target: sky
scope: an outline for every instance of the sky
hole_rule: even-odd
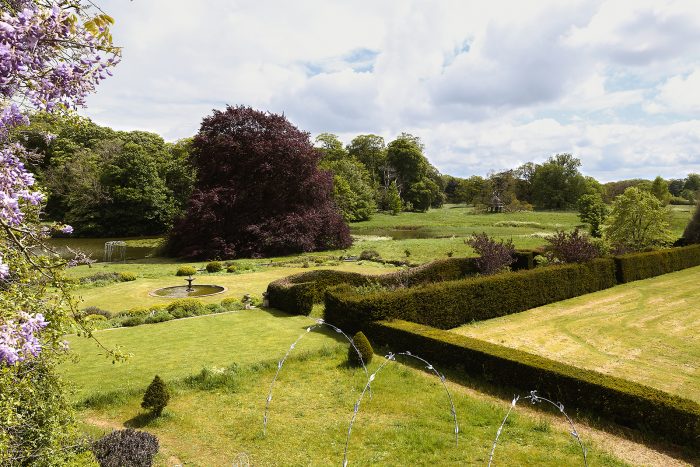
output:
[[[443,173],[463,177],[514,168],[525,162],[542,162],[555,153],[572,153],[582,161],[581,171],[604,182],[629,178],[681,178],[690,172],[700,172],[700,9],[696,1],[500,1],[322,0],[318,1],[154,0],[99,0],[99,5],[115,19],[114,42],[123,48],[123,58],[111,78],[101,84],[83,112],[97,123],[118,129],[154,131],[170,142],[196,133],[203,117],[228,105],[243,105],[284,115],[299,128],[315,136],[323,132],[335,133],[346,143],[359,134],[379,134],[388,142],[404,131],[422,138],[427,158]]]

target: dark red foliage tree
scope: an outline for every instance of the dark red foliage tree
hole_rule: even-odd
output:
[[[271,256],[347,247],[352,243],[348,228],[332,199],[332,175],[316,167],[321,155],[311,144],[308,133],[300,131],[283,116],[257,111],[250,107],[229,107],[224,111],[217,111],[203,120],[199,133],[194,139],[193,164],[198,172],[198,178],[184,217],[176,223],[169,237],[167,249],[171,255],[201,259]]]

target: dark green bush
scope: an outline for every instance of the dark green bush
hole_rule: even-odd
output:
[[[528,353],[414,323],[397,320],[389,322],[375,322],[364,329],[376,343],[388,345],[396,350],[408,349],[435,364],[457,365],[467,373],[487,379],[491,383],[528,392],[536,389],[540,395],[563,403],[569,411],[576,409],[594,412],[616,423],[643,430],[670,441],[698,448],[700,437],[700,405],[693,401],[670,395],[662,391],[623,379],[576,367]]]
[[[156,375],[148,387],[144,395],[141,405],[142,408],[149,410],[156,416],[160,416],[163,410],[168,404],[170,397],[169,391],[164,381],[157,375]]]
[[[696,207],[693,216],[687,225],[684,230],[683,237],[687,244],[700,244],[700,202]]]
[[[355,273],[331,270],[323,270],[311,271],[290,276],[270,283],[267,290],[270,306],[290,313],[308,315],[311,311],[314,303],[321,303],[328,288],[342,284],[346,284],[354,287],[371,285],[375,283],[388,287],[408,287],[420,284],[450,280],[461,278],[476,273],[475,258],[449,258],[435,261],[403,271],[377,276],[371,276]]]
[[[121,272],[118,274],[120,282],[134,281],[137,279],[137,275],[132,272],[127,271],[123,272]]]
[[[359,258],[361,260],[372,260],[376,261],[381,260],[381,255],[375,250],[365,250],[360,253]]]
[[[615,258],[618,282],[624,283],[652,277],[687,268],[700,265],[700,245],[693,245],[685,247],[673,248],[640,253],[636,253],[619,256]]]
[[[237,265],[233,264],[227,267],[227,272],[230,273],[234,273],[238,271],[239,271],[239,267]]]
[[[130,429],[125,429],[112,432],[102,438],[93,445],[92,450],[100,464],[101,467],[151,467],[154,455],[158,452],[159,446],[157,438],[153,435],[149,433]]]
[[[127,317],[121,321],[121,325],[125,327],[131,327],[140,325],[145,323],[145,318],[142,316],[131,316]]]
[[[448,329],[473,321],[479,321],[522,311],[539,306],[615,286],[614,260],[610,259],[598,259],[587,263],[565,265],[443,282],[364,295],[357,294],[350,286],[344,285],[327,291],[325,298],[325,319],[345,330],[355,331],[362,328],[367,322],[386,319],[402,319],[443,329]]]
[[[373,350],[369,341],[363,332],[359,331],[354,335],[353,339],[354,347],[350,344],[348,351],[348,364],[351,366],[358,367],[362,365],[363,361],[366,366],[371,362],[373,355]],[[359,350],[360,355],[357,354]],[[359,358],[361,354],[362,359]]]
[[[195,275],[197,271],[196,267],[190,266],[181,266],[176,272],[176,276],[188,276]]]
[[[220,271],[224,268],[223,267],[222,263],[218,261],[212,261],[207,264],[206,267],[207,272],[211,273],[215,273]]]
[[[511,270],[516,271],[526,269],[533,269],[535,265],[534,260],[535,252],[531,250],[516,250],[513,254],[514,261],[511,265]]]

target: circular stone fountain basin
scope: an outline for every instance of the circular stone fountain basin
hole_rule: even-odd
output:
[[[174,286],[157,289],[148,294],[152,296],[164,298],[177,298],[200,297],[208,296],[222,293],[226,291],[226,287],[215,285],[192,285],[190,291],[187,290],[189,286]]]

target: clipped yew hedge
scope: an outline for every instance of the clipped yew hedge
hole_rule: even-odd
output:
[[[401,319],[442,329],[452,328],[474,321],[479,321],[510,314],[615,286],[615,262],[611,259],[597,259],[587,263],[552,266],[544,268],[428,284],[423,286],[364,294],[360,294],[352,287],[347,284],[328,290],[325,297],[325,319],[339,327],[354,332],[372,321],[387,319]]]
[[[413,287],[421,284],[453,280],[467,276],[476,272],[476,268],[474,258],[449,258],[431,262],[408,270],[374,276],[342,271],[330,270],[316,270],[289,276],[270,283],[267,290],[270,306],[289,313],[309,315],[314,304],[323,302],[325,292],[328,288],[343,284],[354,287],[376,283],[388,287]]]
[[[435,364],[457,365],[466,372],[486,379],[495,384],[516,388],[524,392],[537,390],[540,395],[563,403],[571,414],[571,409],[580,409],[599,414],[607,419],[623,425],[644,431],[650,431],[660,438],[696,449],[700,448],[700,405],[693,401],[668,394],[659,390],[619,378],[579,368],[532,354],[406,321],[397,320],[371,323],[363,329],[375,344],[387,344],[396,351],[410,350]]]
[[[629,254],[615,257],[618,282],[623,283],[644,279],[700,265],[700,245],[691,245],[691,246],[672,248],[647,252]]]

